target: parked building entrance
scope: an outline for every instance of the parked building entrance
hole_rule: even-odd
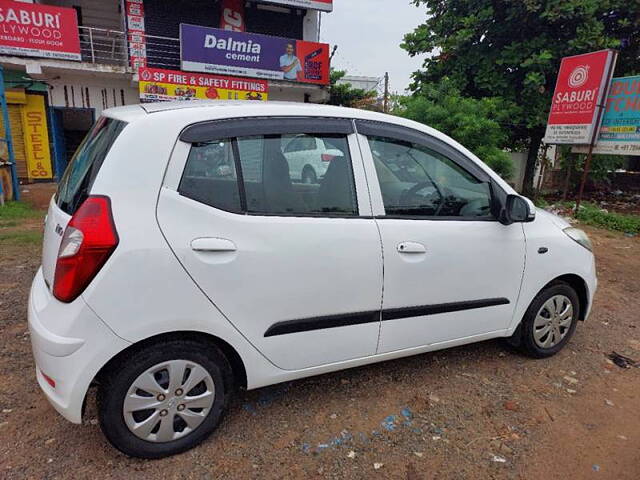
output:
[[[51,107],[51,120],[52,138],[54,146],[56,171],[56,177],[60,179],[68,163],[79,145],[93,124],[95,117],[95,110],[91,108]]]

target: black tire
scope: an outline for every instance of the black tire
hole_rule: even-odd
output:
[[[510,345],[515,346],[524,354],[533,358],[546,358],[554,355],[564,348],[574,334],[580,315],[580,304],[578,296],[574,289],[569,285],[563,282],[559,282],[550,285],[541,291],[534,299],[527,310],[520,325],[512,337],[507,340]],[[534,322],[538,313],[546,301],[557,295],[563,295],[569,299],[573,308],[573,318],[567,332],[560,342],[549,348],[544,348],[537,344],[534,337]]]
[[[312,184],[316,184],[317,182],[317,175],[315,171],[311,166],[308,165],[304,167],[301,178],[302,183]]]
[[[213,344],[191,340],[178,339],[164,341],[125,353],[110,366],[101,381],[97,396],[99,423],[104,434],[112,445],[125,454],[134,457],[149,459],[155,459],[169,456],[189,450],[205,440],[217,427],[228,405],[233,389],[232,370],[224,354]],[[214,401],[207,416],[193,431],[180,438],[164,443],[158,443],[142,439],[133,434],[126,425],[123,412],[124,399],[131,385],[145,371],[162,362],[179,359],[195,362],[204,368],[212,378],[215,389]]]

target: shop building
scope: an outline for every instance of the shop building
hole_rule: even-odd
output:
[[[279,38],[278,52],[261,51],[263,57],[283,58],[290,43],[306,53],[299,63],[301,72],[321,58],[328,72],[328,45],[319,44],[321,12],[331,12],[333,0],[183,0],[176,2],[161,0],[48,0],[24,2],[0,0],[0,64],[3,68],[17,174],[22,182],[54,179],[62,173],[70,156],[102,110],[110,107],[136,103],[154,96],[147,93],[157,93],[200,96],[199,89],[169,83],[169,87],[153,78],[139,79],[140,66],[155,74],[169,71],[181,74],[183,56],[192,46],[181,44],[181,24],[225,30],[248,38],[239,38],[253,44],[264,41],[267,46],[272,43],[266,35]],[[216,96],[209,96],[212,86],[206,91],[208,98],[238,98],[308,102],[321,102],[328,97],[327,87],[319,77],[300,81],[276,77],[263,67],[260,58],[260,67],[255,70],[238,68],[235,64],[212,66],[204,59],[198,72],[186,71],[184,78],[213,85]],[[41,109],[42,127],[28,126],[25,112]],[[36,144],[34,157],[29,128],[48,138],[46,145]],[[247,91],[257,86],[268,91],[259,94]],[[213,36],[222,37],[221,30],[213,31]],[[141,84],[148,89],[145,97]]]

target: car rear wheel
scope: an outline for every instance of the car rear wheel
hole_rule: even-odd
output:
[[[539,293],[532,302],[524,316],[521,326],[513,336],[521,336],[516,339],[510,339],[512,343],[519,344],[520,349],[527,355],[536,358],[543,358],[551,356],[560,351],[568,342],[575,332],[580,312],[580,305],[577,293],[572,287],[564,283],[557,283],[549,286]]]
[[[231,368],[226,358],[214,345],[190,340],[174,340],[156,344],[124,355],[111,365],[98,392],[98,410],[101,429],[112,445],[127,455],[143,458],[159,458],[183,452],[199,444],[215,430],[228,403],[232,388]]]
[[[314,169],[311,167],[307,165],[304,169],[302,174],[302,178],[301,179],[303,183],[308,184],[316,184],[317,182],[317,176]]]

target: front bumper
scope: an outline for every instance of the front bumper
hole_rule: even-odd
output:
[[[592,310],[593,302],[597,289],[598,285],[597,268],[596,270],[595,256],[592,256],[591,268],[589,274],[585,277],[587,277],[587,288],[588,306],[584,316],[584,320],[588,320]]]
[[[52,296],[45,283],[41,268],[36,274],[31,289],[28,306],[28,321],[33,353],[36,365],[36,378],[41,388],[52,405],[60,414],[73,423],[81,423],[84,398],[91,382],[100,369],[115,355],[131,344],[113,333],[88,306],[81,297],[68,304],[60,302]],[[55,382],[55,388],[46,380],[44,374]]]

